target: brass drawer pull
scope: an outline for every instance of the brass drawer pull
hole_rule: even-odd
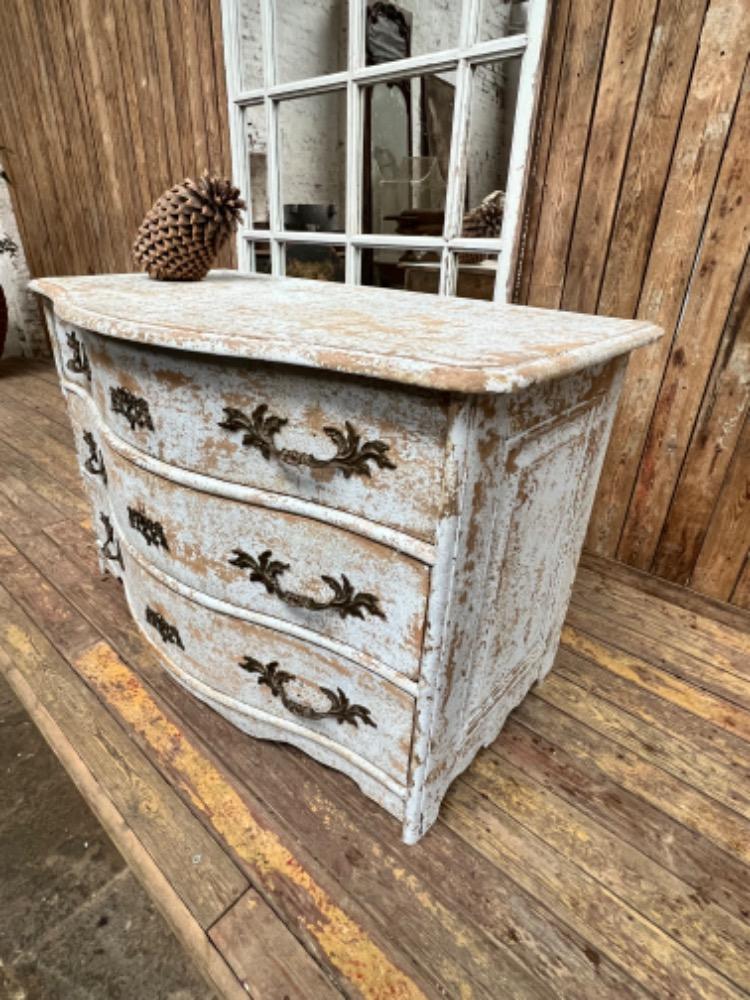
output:
[[[66,368],[76,374],[84,374],[90,382],[91,378],[91,371],[89,362],[84,348],[74,331],[67,331],[66,336],[67,346],[72,350],[72,357],[66,363]]]
[[[157,547],[161,547],[169,552],[169,546],[161,522],[150,519],[143,511],[128,505],[128,513],[129,523],[131,527],[142,535],[149,546],[153,545]]]
[[[112,412],[121,414],[129,422],[132,431],[137,427],[141,429],[154,430],[153,424],[148,403],[145,399],[136,396],[122,386],[110,387],[110,401]]]
[[[318,690],[329,700],[329,706],[325,709],[317,709],[291,698],[285,688],[288,683],[297,680],[296,675],[279,669],[279,664],[275,661],[264,664],[250,656],[246,656],[238,665],[246,672],[259,674],[258,684],[268,686],[273,696],[280,698],[285,708],[293,714],[303,718],[315,720],[326,718],[336,718],[340,724],[346,722],[357,728],[359,719],[366,725],[377,728],[377,724],[372,720],[369,709],[360,705],[352,704],[340,687],[335,692],[319,685]]]
[[[107,474],[102,454],[91,431],[83,431],[83,439],[85,444],[89,450],[89,456],[85,459],[84,464],[85,469],[93,476],[101,476],[106,487],[107,484]]]
[[[333,597],[327,601],[321,601],[315,598],[284,589],[279,579],[290,565],[273,559],[271,550],[265,550],[257,558],[238,548],[233,550],[233,556],[229,559],[229,563],[243,569],[251,569],[249,580],[262,583],[268,593],[274,595],[288,605],[312,611],[335,610],[343,620],[349,615],[363,620],[365,611],[384,620],[386,616],[380,606],[378,596],[365,592],[356,592],[346,575],[341,574],[341,582],[330,576],[322,575],[321,579],[333,592]]]
[[[266,460],[274,458],[284,463],[295,466],[305,466],[313,469],[332,468],[342,472],[345,478],[355,475],[369,477],[371,473],[368,463],[372,462],[379,468],[395,469],[396,465],[387,455],[390,446],[379,440],[361,442],[361,437],[349,421],[345,421],[345,432],[333,426],[324,427],[323,431],[336,446],[336,454],[328,458],[319,458],[311,454],[277,447],[274,437],[289,420],[268,413],[268,405],[262,404],[254,409],[249,419],[240,409],[224,407],[225,420],[219,422],[219,426],[230,431],[241,430],[245,432],[242,439],[242,445],[258,449]]]
[[[100,548],[103,556],[108,560],[118,562],[124,571],[124,564],[120,547],[119,541],[116,540],[113,527],[110,518],[105,513],[100,513],[100,518],[105,530],[105,539]]]
[[[177,627],[170,623],[158,612],[149,606],[146,609],[146,622],[156,629],[165,644],[174,644],[184,651],[184,646]]]

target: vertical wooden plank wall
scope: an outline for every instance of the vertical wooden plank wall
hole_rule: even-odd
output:
[[[734,604],[750,608],[750,417],[750,262],[747,255],[750,230],[750,17],[746,0],[556,0],[553,9],[533,175],[526,210],[528,225],[516,298],[538,306],[653,320],[667,330],[663,341],[633,354],[587,539],[588,549]]]
[[[4,0],[0,28],[0,146],[7,147],[2,159],[12,182],[11,193],[32,275],[49,275],[133,270],[129,250],[136,230],[147,209],[166,187],[205,168],[231,173],[219,0]],[[221,264],[229,266],[232,252],[228,248]]]
[[[745,607],[750,606],[750,423],[750,264],[747,257],[750,177],[750,111],[747,0],[551,0],[552,18],[543,97],[526,215],[528,223],[517,298],[537,305],[651,319],[666,327],[667,337],[633,357],[588,537],[589,549]],[[146,209],[166,186],[205,167],[230,171],[219,0],[6,0],[0,33],[0,143],[13,183],[12,194],[33,275],[129,270],[131,238]]]

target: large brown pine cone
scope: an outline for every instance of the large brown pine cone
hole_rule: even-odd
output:
[[[210,176],[206,170],[198,181],[188,178],[164,193],[149,210],[140,227],[133,248],[134,259],[154,279],[179,281],[198,280],[205,276],[228,237],[236,231],[241,211],[245,206],[238,189],[232,186],[231,181]]]

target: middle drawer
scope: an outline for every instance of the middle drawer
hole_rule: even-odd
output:
[[[411,679],[418,675],[429,583],[429,567],[388,547],[320,521],[203,492],[172,482],[133,464],[103,443],[107,471],[111,484],[109,495],[116,523],[128,542],[155,566],[198,592],[274,621],[269,624],[283,629],[283,623],[324,636],[359,653],[352,657],[369,666],[379,661]]]

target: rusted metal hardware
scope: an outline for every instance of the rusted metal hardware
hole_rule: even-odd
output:
[[[106,487],[107,483],[107,474],[101,450],[99,448],[93,435],[90,431],[87,430],[82,433],[83,440],[89,451],[89,455],[84,461],[84,467],[92,476],[101,476]]]
[[[71,350],[72,356],[66,363],[66,368],[76,374],[84,374],[90,382],[91,378],[91,371],[90,366],[85,349],[74,331],[67,331],[66,336],[67,345]]]
[[[346,479],[354,475],[370,477],[371,473],[369,462],[373,462],[378,468],[396,469],[396,465],[387,455],[390,446],[379,440],[361,442],[361,438],[350,422],[346,421],[344,431],[332,426],[323,427],[323,431],[336,446],[336,454],[328,458],[319,458],[311,454],[291,449],[278,448],[275,443],[275,435],[288,423],[287,419],[269,413],[267,404],[259,404],[249,417],[237,408],[224,407],[225,420],[219,422],[219,426],[230,431],[241,430],[245,432],[242,439],[242,445],[256,448],[268,461],[272,458],[293,466],[303,466],[313,469],[332,468],[342,472]]]
[[[104,558],[118,563],[124,571],[124,564],[119,542],[115,537],[114,529],[108,515],[100,512],[100,518],[105,530],[105,541],[101,543],[100,550]]]
[[[151,519],[142,511],[129,505],[128,512],[129,523],[132,528],[140,533],[144,538],[149,546],[153,545],[157,547],[161,547],[169,552],[169,547],[163,527],[161,523]]]
[[[279,698],[286,709],[293,714],[306,719],[317,720],[325,718],[336,718],[340,724],[346,722],[358,728],[358,720],[377,729],[377,724],[372,720],[369,708],[351,703],[340,687],[335,692],[319,685],[317,690],[329,700],[329,706],[325,709],[317,709],[291,698],[286,690],[286,685],[299,679],[295,675],[280,669],[278,662],[274,661],[264,664],[250,656],[246,656],[238,665],[248,673],[258,674],[258,684],[268,686],[273,696]]]
[[[112,411],[123,415],[130,425],[131,430],[137,427],[140,429],[155,430],[150,413],[148,402],[144,399],[135,395],[123,387],[110,387],[110,399]]]
[[[145,615],[147,623],[156,629],[165,644],[173,644],[184,650],[184,646],[177,627],[166,620],[162,614],[147,605]]]
[[[365,610],[371,615],[385,619],[386,615],[380,607],[378,596],[365,592],[356,592],[346,575],[341,574],[341,582],[329,575],[322,575],[321,579],[333,592],[333,597],[325,602],[307,595],[285,590],[279,579],[284,572],[289,568],[289,564],[273,559],[271,550],[265,550],[257,558],[237,547],[229,560],[231,564],[243,569],[251,569],[249,580],[262,583],[268,593],[274,595],[288,605],[316,612],[334,610],[344,619],[349,616],[363,619]]]

